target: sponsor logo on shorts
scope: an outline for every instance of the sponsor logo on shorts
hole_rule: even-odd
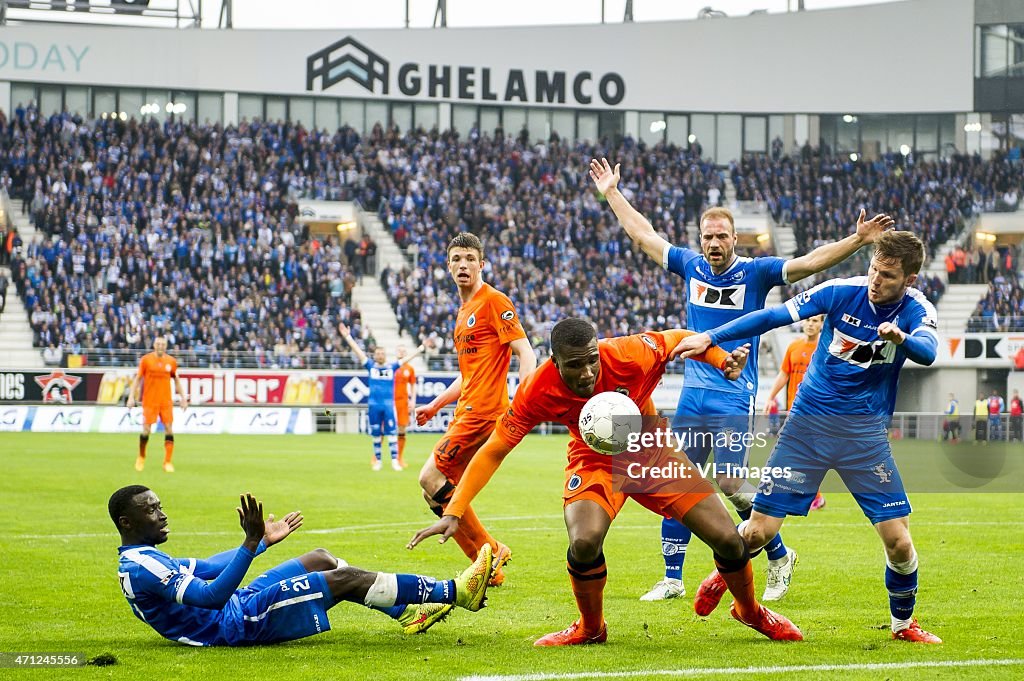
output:
[[[567,491],[574,491],[580,487],[582,483],[582,478],[577,474],[573,474],[570,478],[567,484]]]
[[[871,469],[872,473],[879,477],[880,483],[890,483],[892,480],[892,469],[888,469],[884,463],[879,463]]]

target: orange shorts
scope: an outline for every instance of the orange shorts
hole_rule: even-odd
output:
[[[400,401],[396,400],[395,405],[396,421],[399,428],[407,428],[410,422],[410,414],[408,402],[407,400],[402,400]]]
[[[434,461],[437,468],[451,483],[457,485],[470,461],[475,454],[491,435],[495,427],[497,418],[490,419],[463,416],[452,420],[446,432],[434,447],[433,452]]]
[[[714,488],[683,455],[674,455],[677,466],[671,479],[637,480],[625,474],[628,469],[638,475],[640,468],[630,468],[628,464],[638,459],[626,459],[627,454],[614,457],[598,454],[581,442],[572,442],[570,447],[563,494],[564,505],[585,499],[596,502],[614,519],[629,497],[649,510],[664,517],[680,520],[700,501],[715,494]]]
[[[143,403],[143,421],[146,426],[151,426],[156,423],[158,417],[163,424],[165,427],[173,424],[173,406],[171,403],[151,404]]]

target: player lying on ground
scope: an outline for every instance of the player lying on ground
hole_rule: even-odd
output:
[[[168,540],[167,517],[156,494],[142,485],[133,485],[116,490],[108,502],[108,511],[121,536],[118,572],[121,588],[134,614],[167,639],[195,646],[266,644],[303,638],[331,629],[326,611],[341,600],[358,603],[382,612],[397,620],[407,633],[422,632],[445,617],[455,605],[473,611],[482,608],[493,556],[489,545],[483,548],[476,561],[452,581],[417,575],[370,572],[353,567],[320,548],[275,566],[244,588],[239,587],[253,559],[300,527],[303,519],[297,510],[276,521],[272,515],[264,522],[262,504],[250,495],[243,495],[237,510],[245,538],[241,546],[203,560],[193,558],[175,559],[154,547]]]
[[[775,640],[803,640],[800,631],[789,620],[764,608],[755,597],[753,576],[747,549],[728,513],[709,482],[680,454],[688,472],[664,486],[653,485],[653,492],[623,492],[615,489],[612,472],[614,458],[595,452],[583,442],[577,425],[581,409],[592,395],[606,391],[619,391],[631,398],[645,415],[656,415],[651,396],[662,377],[672,348],[691,332],[679,329],[598,340],[593,326],[586,320],[570,318],[557,323],[551,333],[552,356],[521,384],[511,407],[501,416],[491,436],[470,463],[440,521],[418,532],[409,543],[410,549],[430,535],[442,534],[442,543],[458,529],[462,511],[486,485],[503,460],[534,427],[544,421],[555,421],[568,427],[571,433],[564,491],[564,517],[569,539],[567,558],[571,585],[581,617],[567,629],[541,637],[534,645],[547,646],[603,643],[608,636],[603,614],[603,595],[607,573],[602,544],[615,516],[630,497],[657,514],[685,522],[695,534],[713,549],[716,563],[735,598],[731,611],[734,618]],[[731,354],[716,348],[700,359],[736,378],[745,366],[748,348],[740,347]]]
[[[924,259],[924,244],[910,232],[887,232],[877,239],[867,276],[827,281],[776,307],[752,313],[710,331],[683,339],[672,354],[686,356],[704,353],[714,344],[761,333],[819,314],[827,315],[820,341],[765,470],[792,472],[762,479],[750,518],[739,527],[750,548],[761,549],[780,529],[787,515],[806,515],[828,469],[836,470],[881,538],[886,556],[885,582],[889,595],[893,639],[938,644],[942,640],[920,628],[913,616],[918,586],[918,558],[909,530],[910,505],[887,438],[886,426],[894,411],[900,370],[907,358],[925,366],[934,363],[937,349],[937,312],[922,292],[912,287]],[[727,586],[718,573],[712,573],[701,585],[696,599],[713,609]]]

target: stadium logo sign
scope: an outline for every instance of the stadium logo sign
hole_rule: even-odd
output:
[[[77,48],[69,44],[61,45],[57,43],[42,44],[20,41],[11,42],[0,40],[0,70],[9,69],[17,71],[45,71],[65,73],[71,71],[77,73],[81,71],[82,61],[91,48],[87,46]]]
[[[537,70],[530,73],[523,69],[493,70],[489,67],[440,65],[406,62],[398,68],[393,82],[390,62],[350,35],[308,56],[306,62],[306,91],[327,90],[344,80],[352,80],[373,94],[388,95],[394,85],[403,96],[437,99],[470,101],[591,105],[596,95],[605,106],[616,106],[625,98],[625,81],[619,73],[609,72],[598,77],[590,71],[576,72]]]
[[[66,375],[59,368],[47,375],[36,376],[34,380],[42,390],[42,401],[47,403],[51,402],[65,404],[73,401],[73,390],[81,381],[81,377]]]

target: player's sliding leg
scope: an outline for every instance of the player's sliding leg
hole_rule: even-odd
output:
[[[490,573],[493,556],[490,546],[486,544],[472,564],[453,580],[442,580],[420,575],[366,571],[347,565],[324,571],[322,574],[335,601],[348,601],[358,603],[390,613],[387,609],[428,603],[450,604],[472,611],[478,611],[484,606],[487,584],[487,578]]]
[[[909,531],[909,517],[903,517],[880,521],[875,524],[875,528],[882,540],[886,555],[885,582],[889,595],[892,634],[894,639],[912,642],[937,644],[942,642],[940,638],[922,629],[913,616],[918,588],[918,558]]]
[[[726,589],[733,595],[734,601],[730,609],[731,616],[773,640],[804,640],[800,630],[786,618],[769,610],[756,601],[753,573],[747,544],[733,525],[730,516],[717,496],[707,496],[687,511],[681,520],[703,541],[713,550],[719,584],[715,589],[719,600]],[[713,608],[702,613],[701,598],[706,584],[702,584],[695,605],[698,614],[708,614]],[[771,536],[777,535],[781,520],[775,519],[780,521]]]
[[[603,592],[608,577],[603,552],[603,541],[613,519],[602,506],[587,498],[565,505],[564,516],[569,538],[569,548],[567,554],[567,568],[573,592],[581,617],[566,629],[543,636],[535,642],[535,646],[554,646],[602,643],[607,640],[607,629],[603,614]]]
[[[686,526],[673,519],[665,518],[662,523],[662,551],[665,567],[665,575],[663,579],[654,585],[652,589],[641,597],[640,601],[657,601],[682,597],[686,595],[685,587],[683,581],[683,569],[688,545],[692,534]]]

